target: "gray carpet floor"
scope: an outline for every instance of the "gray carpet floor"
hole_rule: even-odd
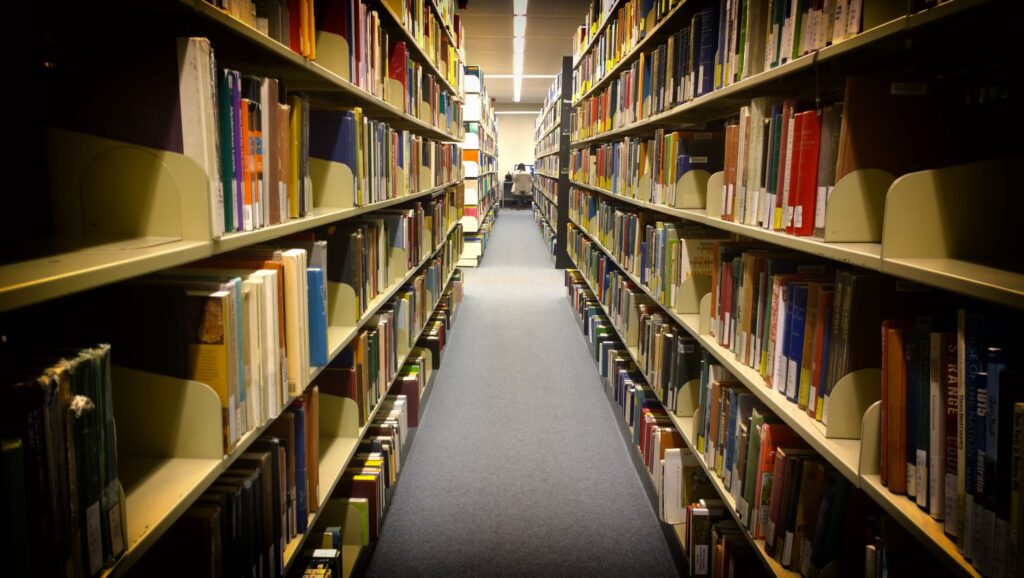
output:
[[[369,576],[677,576],[677,571],[665,537],[602,386],[566,300],[562,271],[555,270],[530,211],[502,210],[480,269],[465,269],[465,295],[412,448],[405,463],[367,572]]]

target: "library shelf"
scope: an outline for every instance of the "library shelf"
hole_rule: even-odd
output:
[[[598,26],[596,31],[591,36],[585,48],[579,54],[579,58],[573,57],[572,68],[575,69],[583,58],[594,46],[597,40],[602,34],[611,20],[615,15],[617,10],[624,4],[626,0],[613,0],[613,3],[609,11],[604,14],[601,22]]]
[[[827,437],[827,427],[813,419],[783,395],[768,386],[756,371],[737,361],[731,351],[717,344],[713,337],[701,332],[702,314],[681,314],[661,304],[643,283],[623,267],[600,241],[571,219],[571,224],[589,238],[633,283],[647,294],[662,310],[691,335],[773,412],[781,418],[805,441],[857,487],[863,490],[948,567],[963,576],[979,576],[976,569],[957,551],[956,544],[944,534],[941,522],[936,521],[903,495],[894,494],[882,485],[878,476],[879,430],[878,401],[863,413],[862,439],[840,439]],[[842,384],[832,391],[835,396],[842,395]],[[681,432],[692,432],[692,428],[686,431],[677,425]],[[668,411],[675,421],[679,417]]]
[[[952,258],[885,258],[883,253],[882,272],[928,285],[976,297],[1020,309],[1024,309],[1024,274]]]
[[[154,442],[151,431],[160,424],[188,429],[188,440],[172,440],[170,448],[158,443],[160,451],[147,450],[127,451],[119,456],[119,473],[126,499],[126,551],[114,566],[104,571],[104,576],[118,576],[129,570],[204,491],[251,445],[276,418],[272,418],[245,433],[230,453],[224,455],[220,447],[221,426],[218,400],[204,405],[200,396],[216,395],[203,384],[115,367],[115,372],[125,373],[125,379],[115,379],[115,412],[123,440],[133,440],[132,448]],[[446,235],[445,241],[398,282],[372,301],[355,327],[328,327],[329,364],[383,305],[444,247],[448,240]],[[147,393],[172,398],[168,403],[146,403],[134,398]],[[180,423],[161,409],[184,406],[189,408],[187,415],[179,416]],[[303,389],[313,384],[324,367],[312,367]],[[133,454],[168,455],[162,458],[134,457]],[[283,407],[282,412],[297,398],[291,397]],[[134,386],[121,388],[118,384],[128,381]],[[216,440],[203,446],[201,440]],[[449,236],[457,226],[457,222],[448,231]],[[121,406],[136,409],[120,411]],[[202,436],[196,429],[206,430]]]
[[[757,552],[759,557],[765,568],[775,576],[798,578],[800,573],[789,570],[783,567],[772,557],[767,554],[764,549],[764,540],[755,540],[749,531],[743,526],[737,510],[735,501],[730,492],[724,488],[722,480],[709,468],[690,437],[693,431],[694,423],[694,417],[680,417],[668,408],[664,407],[666,412],[683,438],[685,443],[697,459],[705,473],[726,505],[726,508],[739,526],[745,537]],[[638,348],[626,345],[626,338],[618,326],[614,322],[610,324],[629,353],[637,367],[642,367]],[[597,300],[604,313],[610,320],[615,318],[603,303]],[[596,296],[597,292],[587,275],[580,275]],[[675,534],[682,545],[685,536],[680,534],[678,527]],[[647,380],[646,373],[643,378]]]
[[[670,216],[701,223],[717,229],[723,230],[791,249],[856,266],[878,271],[882,269],[880,243],[832,243],[809,237],[800,237],[708,216],[706,209],[678,209],[616,194],[605,189],[573,180],[569,183],[577,187],[598,193],[610,198]]]
[[[535,155],[535,158],[542,158],[550,156],[555,156],[559,154],[558,147],[553,149],[548,149],[539,153]]]
[[[312,215],[251,231],[226,234],[218,240],[206,241],[149,236],[91,246],[34,259],[0,266],[0,312],[18,308],[184,264],[253,244],[266,241],[421,198],[425,198],[460,182],[454,181],[441,186],[378,203],[343,209],[316,208]]]
[[[383,15],[383,19],[387,24],[389,30],[397,31],[406,44],[411,53],[415,55],[420,64],[428,68],[431,74],[441,83],[442,87],[450,92],[458,100],[462,100],[459,92],[449,81],[447,77],[432,60],[430,56],[417,42],[413,34],[403,25],[401,16],[395,14],[390,5],[383,0],[378,0],[374,2],[379,13]],[[461,66],[461,61],[456,61],[453,66]],[[440,21],[440,13],[435,10],[436,15]],[[448,33],[447,26],[442,25],[446,32]],[[455,46],[454,40],[450,45]],[[432,2],[427,2],[432,5]]]
[[[323,510],[323,505],[332,494],[340,481],[344,472],[354,455],[360,441],[373,424],[373,420],[386,399],[389,391],[401,374],[399,370],[382,390],[382,394],[363,426],[357,429],[345,430],[344,423],[351,425],[351,419],[335,419],[337,430],[326,432],[333,435],[324,435],[325,431],[321,428],[319,470],[320,474],[319,501],[321,508],[309,516],[308,528],[312,529]],[[299,534],[286,545],[284,556],[283,573],[287,576],[292,564],[296,561],[309,532]],[[339,399],[336,417],[346,416],[355,419],[355,405],[351,400]],[[435,296],[431,312],[435,311],[440,301],[440,296],[449,285],[458,266],[453,263],[439,294]],[[402,368],[416,346],[412,346],[402,357],[397,367]],[[412,342],[417,343],[427,326],[425,322]],[[324,403],[325,398],[321,397],[322,410],[333,411]]]
[[[333,100],[344,99],[363,107],[368,115],[390,121],[399,128],[405,128],[437,140],[452,141],[461,138],[459,134],[450,134],[413,114],[407,113],[356,85],[321,63],[307,59],[244,23],[204,1],[172,0],[176,4],[193,12],[205,26],[216,52],[219,47],[237,49],[217,52],[219,64],[232,65],[239,64],[243,70],[260,72],[285,81],[290,90],[327,94]],[[453,96],[459,97],[456,92],[452,91]]]
[[[858,486],[860,450],[861,443],[859,439],[827,438],[827,427],[806,414],[806,410],[791,402],[782,394],[769,386],[755,370],[738,361],[731,351],[719,345],[714,337],[700,331],[702,314],[680,314],[673,309],[660,303],[656,296],[636,277],[622,266],[608,249],[594,236],[574,220],[569,221],[586,236],[639,288],[670,317],[700,343],[707,350],[737,379],[742,383],[775,414],[781,418],[816,451],[857,487]],[[838,391],[838,384],[833,396]],[[858,424],[861,416],[857,416]]]
[[[679,2],[666,13],[643,38],[638,39],[635,45],[618,60],[602,77],[592,84],[590,88],[572,99],[574,106],[584,99],[596,93],[609,83],[617,73],[637,59],[642,52],[656,42],[664,40],[666,36],[659,33],[677,23],[676,16],[682,14],[683,7],[690,8],[688,2]]]
[[[535,173],[535,174],[543,177],[555,180],[557,180],[560,178],[557,176],[541,172],[540,172]]]
[[[561,125],[560,121],[556,122],[552,126],[544,130],[539,139],[535,140],[540,140],[546,137],[554,131],[558,129]]]

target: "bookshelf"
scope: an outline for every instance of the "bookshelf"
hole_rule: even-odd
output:
[[[878,402],[852,399],[856,389],[863,385],[854,381],[856,374],[852,374],[839,383],[833,393],[832,407],[849,409],[846,419],[830,418],[830,423],[840,423],[857,430],[856,435],[864,439],[846,439],[851,432],[844,432],[842,437],[832,437],[829,427],[811,418],[783,395],[767,384],[757,372],[737,360],[732,352],[721,346],[707,331],[708,294],[701,300],[699,313],[680,313],[674,308],[661,305],[653,292],[615,258],[613,253],[593,234],[574,220],[570,220],[570,226],[588,239],[631,281],[658,305],[659,309],[689,334],[769,409],[797,432],[803,440],[858,488],[862,489],[952,570],[961,575],[981,576],[956,550],[956,545],[945,536],[941,521],[936,521],[906,497],[893,494],[880,483],[878,473],[879,447],[879,425]],[[677,428],[692,449],[693,418],[668,411]],[[721,485],[721,480],[714,476],[708,476],[724,500],[734,507],[736,501]],[[763,541],[752,541],[771,571],[776,572],[777,561],[764,559]],[[628,348],[639,367],[639,357],[634,348]],[[705,471],[707,466],[698,454]],[[778,575],[793,574],[787,570]],[[730,514],[737,514],[732,506]]]
[[[565,211],[568,188],[567,173],[569,154],[569,137],[565,121],[568,117],[569,107],[569,86],[567,79],[571,78],[571,56],[562,58],[562,68],[549,89],[536,121],[535,132],[534,196],[537,218],[548,225],[540,229],[549,243],[556,268],[562,269],[569,266],[564,233],[566,220]],[[553,232],[553,240],[549,234]]]
[[[742,526],[733,496],[724,486],[722,481],[708,466],[693,439],[694,417],[681,417],[666,407],[666,412],[672,420],[675,427],[682,437],[687,447],[694,455],[705,474],[725,503],[728,511],[735,521]],[[752,543],[760,561],[771,575],[792,578],[799,578],[801,574],[783,567],[777,560],[765,552],[763,539],[754,539],[749,530],[743,527],[743,535]],[[685,524],[671,525],[681,547],[685,548]],[[634,346],[625,347],[636,366],[642,368],[641,357]],[[626,337],[619,326],[613,323],[611,325],[622,344],[628,343]],[[601,300],[595,298],[604,313],[610,319],[614,318],[612,314]],[[596,289],[587,275],[582,276],[591,292],[596,295]],[[696,400],[696,390],[684,394]],[[686,409],[696,410],[694,403],[690,403]],[[692,383],[683,388],[691,388]],[[645,373],[644,378],[651,382]],[[610,403],[616,403],[611,398]],[[648,478],[653,484],[653,478]]]
[[[704,8],[719,9],[719,2],[679,3],[656,7],[645,34],[623,45],[608,46],[600,36],[615,28],[614,13],[627,3],[614,3],[575,45],[572,113],[562,118],[571,133],[570,187],[590,194],[597,201],[640,213],[648,223],[664,221],[704,225],[742,241],[760,241],[767,250],[782,249],[924,285],[994,316],[1017,317],[1024,308],[1024,267],[1010,249],[1015,223],[995,206],[1020,214],[1011,171],[1020,162],[1020,147],[1009,143],[970,153],[962,151],[908,170],[894,171],[858,167],[833,183],[819,208],[825,216],[811,237],[778,230],[759,215],[742,214],[742,205],[732,206],[731,182],[720,158],[712,170],[693,170],[669,177],[668,158],[646,149],[665,176],[648,165],[632,176],[622,159],[674,131],[724,131],[761,101],[778,102],[788,99],[804,103],[805,111],[850,99],[849,77],[911,78],[921,81],[955,77],[966,85],[976,82],[1002,86],[1013,73],[1011,63],[989,51],[969,57],[939,48],[953,32],[969,42],[991,42],[994,51],[1014,35],[1005,23],[1017,20],[1005,6],[983,0],[899,3],[864,0],[857,30],[774,63],[768,46],[763,66],[755,57],[726,73],[722,59],[709,61],[715,76],[707,87],[663,87],[664,96],[622,104],[628,75],[652,59],[677,31],[693,23]],[[936,521],[911,498],[894,493],[880,481],[880,419],[878,369],[853,372],[836,385],[831,408],[844,407],[843,417],[826,425],[811,418],[709,334],[706,298],[698,294],[679,309],[665,304],[600,241],[596,225],[591,229],[575,215],[568,226],[597,246],[638,287],[782,421],[956,575],[977,576],[986,562],[965,554]],[[691,447],[692,418],[675,414],[672,419]],[[979,126],[995,131],[999,120]],[[939,101],[942,92],[936,89],[928,98]]]
[[[74,40],[89,39],[126,25],[140,34],[209,38],[218,66],[279,79],[291,94],[305,94],[313,111],[356,107],[382,130],[404,131],[416,146],[430,146],[433,160],[418,167],[402,167],[365,190],[380,201],[357,201],[350,171],[347,185],[340,164],[311,157],[308,179],[309,201],[304,215],[250,230],[214,234],[210,209],[213,176],[187,155],[58,128],[43,130],[50,163],[55,222],[82,222],[92,227],[87,237],[57,238],[46,255],[8,258],[0,267],[0,310],[7,335],[17,338],[17,315],[58,307],[58,302],[84,292],[275,241],[287,246],[286,237],[382,215],[381,210],[433,207],[440,212],[418,231],[417,263],[406,262],[409,248],[390,248],[389,282],[345,323],[330,323],[324,328],[328,366],[409,284],[443,260],[447,264],[440,292],[427,304],[431,313],[438,309],[444,288],[451,285],[462,244],[461,206],[456,191],[462,184],[461,149],[452,143],[463,139],[461,73],[455,34],[447,29],[449,65],[431,56],[392,8],[403,3],[368,3],[394,41],[407,41],[410,61],[422,66],[424,78],[436,81],[435,103],[445,100],[449,107],[445,112],[422,100],[408,111],[403,96],[390,94],[381,86],[365,88],[351,81],[326,31],[309,31],[318,58],[308,58],[207,2],[167,0],[145,5],[110,3],[76,8],[47,24],[47,32]],[[226,454],[222,445],[222,401],[208,383],[114,366],[112,374],[112,405],[119,440],[117,472],[125,511],[124,552],[100,573],[104,576],[127,575],[179,519],[269,428],[277,415],[250,426]],[[330,495],[356,450],[362,430],[354,426],[351,408],[336,408],[325,394],[319,466],[321,500]],[[312,366],[293,388],[305,391],[315,385],[326,365]],[[296,563],[305,534],[288,544],[286,567]],[[282,400],[281,412],[292,408],[299,398],[292,393]],[[458,157],[454,166],[444,167],[442,150]],[[69,198],[75,201],[70,209],[58,205]],[[407,350],[398,362],[400,368],[411,353]],[[442,10],[434,3],[432,9],[440,19]],[[99,83],[90,90],[102,93],[104,86]]]
[[[465,201],[466,213],[462,220],[466,236],[465,251],[460,261],[460,266],[473,267],[479,266],[487,245],[492,223],[499,205],[500,188],[497,176],[498,160],[497,137],[497,121],[484,81],[484,72],[477,66],[466,66],[466,139],[463,146],[463,164],[466,172],[465,189]]]

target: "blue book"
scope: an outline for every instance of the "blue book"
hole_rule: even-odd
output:
[[[305,414],[306,410],[304,398],[299,398],[289,407],[289,411],[294,415],[295,453],[295,475],[296,495],[297,527],[298,533],[305,533],[308,525],[308,512],[306,445]]]
[[[789,337],[786,347],[785,352],[788,365],[786,373],[786,398],[793,402],[797,402],[799,387],[799,377],[802,358],[805,328],[808,288],[806,284],[792,284],[787,307],[790,311],[786,326]]]
[[[711,92],[714,86],[715,52],[717,31],[716,9],[712,6],[701,11],[701,29],[699,59],[699,68],[697,72],[696,87],[695,94],[699,96]]]
[[[977,493],[977,482],[979,447],[983,448],[980,438],[982,433],[979,429],[979,392],[983,395],[988,383],[984,371],[984,316],[976,312],[966,312],[964,316],[963,335],[965,346],[966,391],[965,400],[966,409],[964,418],[966,470],[966,503],[964,511],[965,532],[970,533],[973,501]],[[958,535],[958,544],[963,536]]]
[[[1006,412],[1001,406],[1007,403],[1012,403],[1013,399],[1005,400],[1000,399],[1000,381],[1002,373],[1007,367],[1005,356],[1002,349],[998,347],[988,347],[986,358],[986,393],[987,399],[985,420],[986,426],[984,435],[985,447],[983,458],[984,469],[982,478],[979,482],[979,487],[983,488],[983,503],[989,510],[999,513],[998,501],[997,480],[1002,474],[998,465],[1000,440],[999,429],[1000,414]],[[1009,437],[1010,430],[1006,430],[1003,437]],[[1008,469],[1009,465],[1004,463],[1003,467]]]
[[[914,477],[914,484],[908,483],[908,495],[914,495],[919,506],[927,509],[928,453],[930,436],[929,429],[930,394],[930,336],[934,320],[929,316],[917,316],[915,320],[914,330],[911,338],[907,340],[907,377],[906,438],[908,478]]]
[[[307,268],[307,282],[309,325],[310,364],[319,367],[326,366],[328,362],[327,327],[327,313],[325,306],[326,285],[322,268]]]

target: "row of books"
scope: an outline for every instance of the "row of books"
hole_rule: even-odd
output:
[[[387,490],[396,483],[409,433],[409,420],[413,414],[406,395],[389,395],[383,402],[367,434],[361,441],[351,462],[343,473],[334,494],[327,499],[323,515],[305,542],[300,563],[304,577],[343,576],[342,568],[356,562],[344,560],[343,546],[366,546],[377,539],[387,502]]]
[[[693,170],[701,170],[711,173],[722,170],[725,145],[722,131],[666,131],[657,129],[653,138],[627,137],[620,141],[572,150],[570,161],[570,179],[604,189],[615,194],[668,206],[675,206],[677,199],[677,184],[683,175]]]
[[[442,10],[442,19],[438,18],[427,4],[435,0],[387,0],[386,4],[397,17],[430,61],[454,89],[461,93],[463,86],[463,68],[460,54],[462,38],[462,27],[461,18],[455,14],[453,5]],[[453,30],[454,46],[443,29]]]
[[[557,189],[558,181],[555,179],[546,177],[542,175],[535,175],[533,182],[533,188],[543,193],[548,199],[557,200]]]
[[[286,91],[284,84],[273,78],[242,75],[237,70],[218,68],[211,43],[206,38],[164,38],[157,36],[139,40],[125,66],[106,69],[97,76],[91,65],[107,48],[104,40],[72,56],[54,79],[55,87],[79,85],[86,77],[112,89],[85,98],[58,125],[77,132],[186,155],[198,163],[208,177],[212,236],[217,237],[229,232],[251,230],[304,216],[313,210],[313,185],[309,173],[310,153],[326,160],[347,159],[354,174],[355,202],[363,204],[450,182],[461,175],[456,145],[437,143],[362,117],[358,109],[348,111],[355,117],[350,124],[317,122],[327,118],[342,117],[345,112],[325,112],[311,123],[309,99]],[[155,86],[168,86],[176,97],[156,99],[137,88],[138,78],[127,79],[127,70],[137,69]],[[111,116],[113,111],[132,122],[122,122]],[[429,172],[429,183],[421,183],[424,171]]]
[[[641,52],[636,60],[626,67],[601,91],[576,102],[571,117],[570,124],[574,141],[586,138],[640,121],[713,91],[715,9],[710,7],[695,14],[690,24],[670,35],[666,42],[647,52]],[[581,80],[581,85],[589,88],[576,93],[580,97],[589,90],[590,83]]]
[[[448,231],[456,220],[457,210],[453,203],[455,194],[450,190],[445,196],[419,203],[412,209],[390,209],[373,213],[369,216],[343,221],[317,229],[313,234],[317,239],[327,241],[327,259],[330,264],[328,280],[332,291],[343,286],[350,288],[356,299],[354,310],[356,318],[362,317],[372,301],[447,240]],[[349,307],[348,303],[340,303],[339,309],[330,311],[335,324],[352,323],[355,319],[341,319],[336,316],[342,307]],[[459,233],[454,233],[454,242],[458,243]]]
[[[659,25],[664,17],[671,13],[678,2],[647,0],[632,0],[620,4],[618,10],[609,17],[609,23],[590,51],[583,55],[575,68],[573,82],[573,95],[576,100],[602,80],[623,58],[632,53],[635,47]],[[700,42],[700,27],[697,26],[697,42]]]
[[[612,16],[612,11],[618,4],[620,0],[591,0],[584,16],[584,21],[574,33],[573,42],[573,52],[574,62],[578,62],[582,57],[586,48],[592,40],[598,34],[598,30],[607,19]]]
[[[603,99],[589,105],[625,112],[618,120],[622,124],[634,122],[770,69],[858,34],[862,26],[861,0],[833,0],[827,3],[792,4],[773,0],[746,0],[739,2],[721,1],[698,11],[678,31],[672,31],[665,42],[640,54],[628,71],[624,71],[603,94]],[[574,95],[578,99],[603,80],[606,74],[644,38],[646,33],[671,11],[669,3],[647,2],[625,4],[592,50],[582,59],[574,77]]]
[[[535,157],[539,157],[543,155],[549,155],[553,153],[557,153],[560,145],[560,130],[554,130],[542,137],[535,139],[535,145],[534,149]]]
[[[920,315],[886,318],[881,325],[882,432],[880,481],[893,493],[904,494],[937,520],[942,520],[945,533],[956,540],[957,547],[983,575],[1000,576],[1017,566],[1021,555],[1021,507],[1016,497],[1020,492],[1020,472],[1012,460],[1024,447],[1019,417],[1024,410],[1024,374],[1021,370],[1021,349],[1010,328],[1014,321],[980,308],[951,311],[919,309]]]
[[[0,479],[4,480],[0,503],[4,507],[0,527],[3,537],[4,568],[14,576],[27,576],[34,573],[50,576],[97,576],[120,557],[126,547],[126,508],[119,479],[117,444],[111,385],[111,346],[103,344],[81,349],[62,347],[12,347],[9,341],[3,352],[3,379],[0,383]]]
[[[542,157],[536,159],[534,169],[538,173],[545,175],[556,176],[559,174],[559,155],[550,155]]]
[[[315,385],[293,401],[231,465],[181,516],[129,572],[136,576],[283,576],[285,546],[296,537],[306,532],[310,516],[319,510],[320,410],[321,394]]]
[[[456,136],[461,126],[462,112],[458,94],[454,94],[444,87],[429,69],[412,58],[411,52],[405,41],[390,39],[385,18],[361,0],[321,0],[322,15],[318,20],[322,57],[332,71],[369,93],[397,107],[405,113],[421,117],[421,103],[429,105],[431,118],[421,118],[441,130]],[[460,68],[453,48],[435,39],[428,54],[434,56],[442,78],[448,79],[451,75],[448,68]],[[420,2],[421,14],[436,26],[434,16]]]
[[[296,53],[311,60],[315,60],[316,54],[315,26],[316,22],[313,0],[271,0],[267,1],[253,0],[204,0],[209,4],[218,8],[233,17],[287,47]]]
[[[444,329],[428,327],[418,345],[411,350],[387,397],[383,399],[379,409],[367,427],[352,461],[342,473],[337,487],[327,501],[324,512],[311,532],[304,551],[302,565],[307,573],[320,566],[340,564],[341,545],[366,546],[378,540],[387,504],[387,491],[397,483],[412,428],[418,427],[423,397],[433,371],[437,369],[444,342],[444,333],[461,298],[461,278],[456,278],[452,285],[442,294],[430,323]],[[346,392],[338,392],[347,398],[352,396]]]
[[[690,576],[723,576],[727,575],[762,576],[768,575],[757,558],[752,545],[734,522],[725,515],[724,506],[699,466],[698,462],[649,386],[643,372],[636,365],[627,345],[621,342],[612,321],[606,316],[598,298],[590,289],[585,277],[595,278],[599,273],[594,261],[582,255],[588,273],[569,269],[566,274],[569,301],[582,321],[583,330],[597,362],[600,374],[605,381],[609,395],[617,405],[657,491],[659,517],[667,524],[682,527],[678,533],[688,560]],[[712,531],[712,515],[720,522],[717,533]],[[724,548],[723,540],[730,548]]]
[[[457,144],[437,142],[417,136],[410,132],[392,129],[387,123],[366,118],[360,108],[344,110],[320,110],[311,112],[310,156],[316,159],[342,164],[350,170],[354,205],[361,206],[402,196],[450,183],[462,178],[461,149]]]
[[[557,216],[552,214],[554,211],[551,204],[545,201],[539,194],[535,192],[534,201],[534,215],[546,247],[549,253],[554,255],[557,237],[557,233],[552,223],[557,223]],[[550,220],[554,216],[556,220]],[[546,204],[549,208],[544,209]]]

